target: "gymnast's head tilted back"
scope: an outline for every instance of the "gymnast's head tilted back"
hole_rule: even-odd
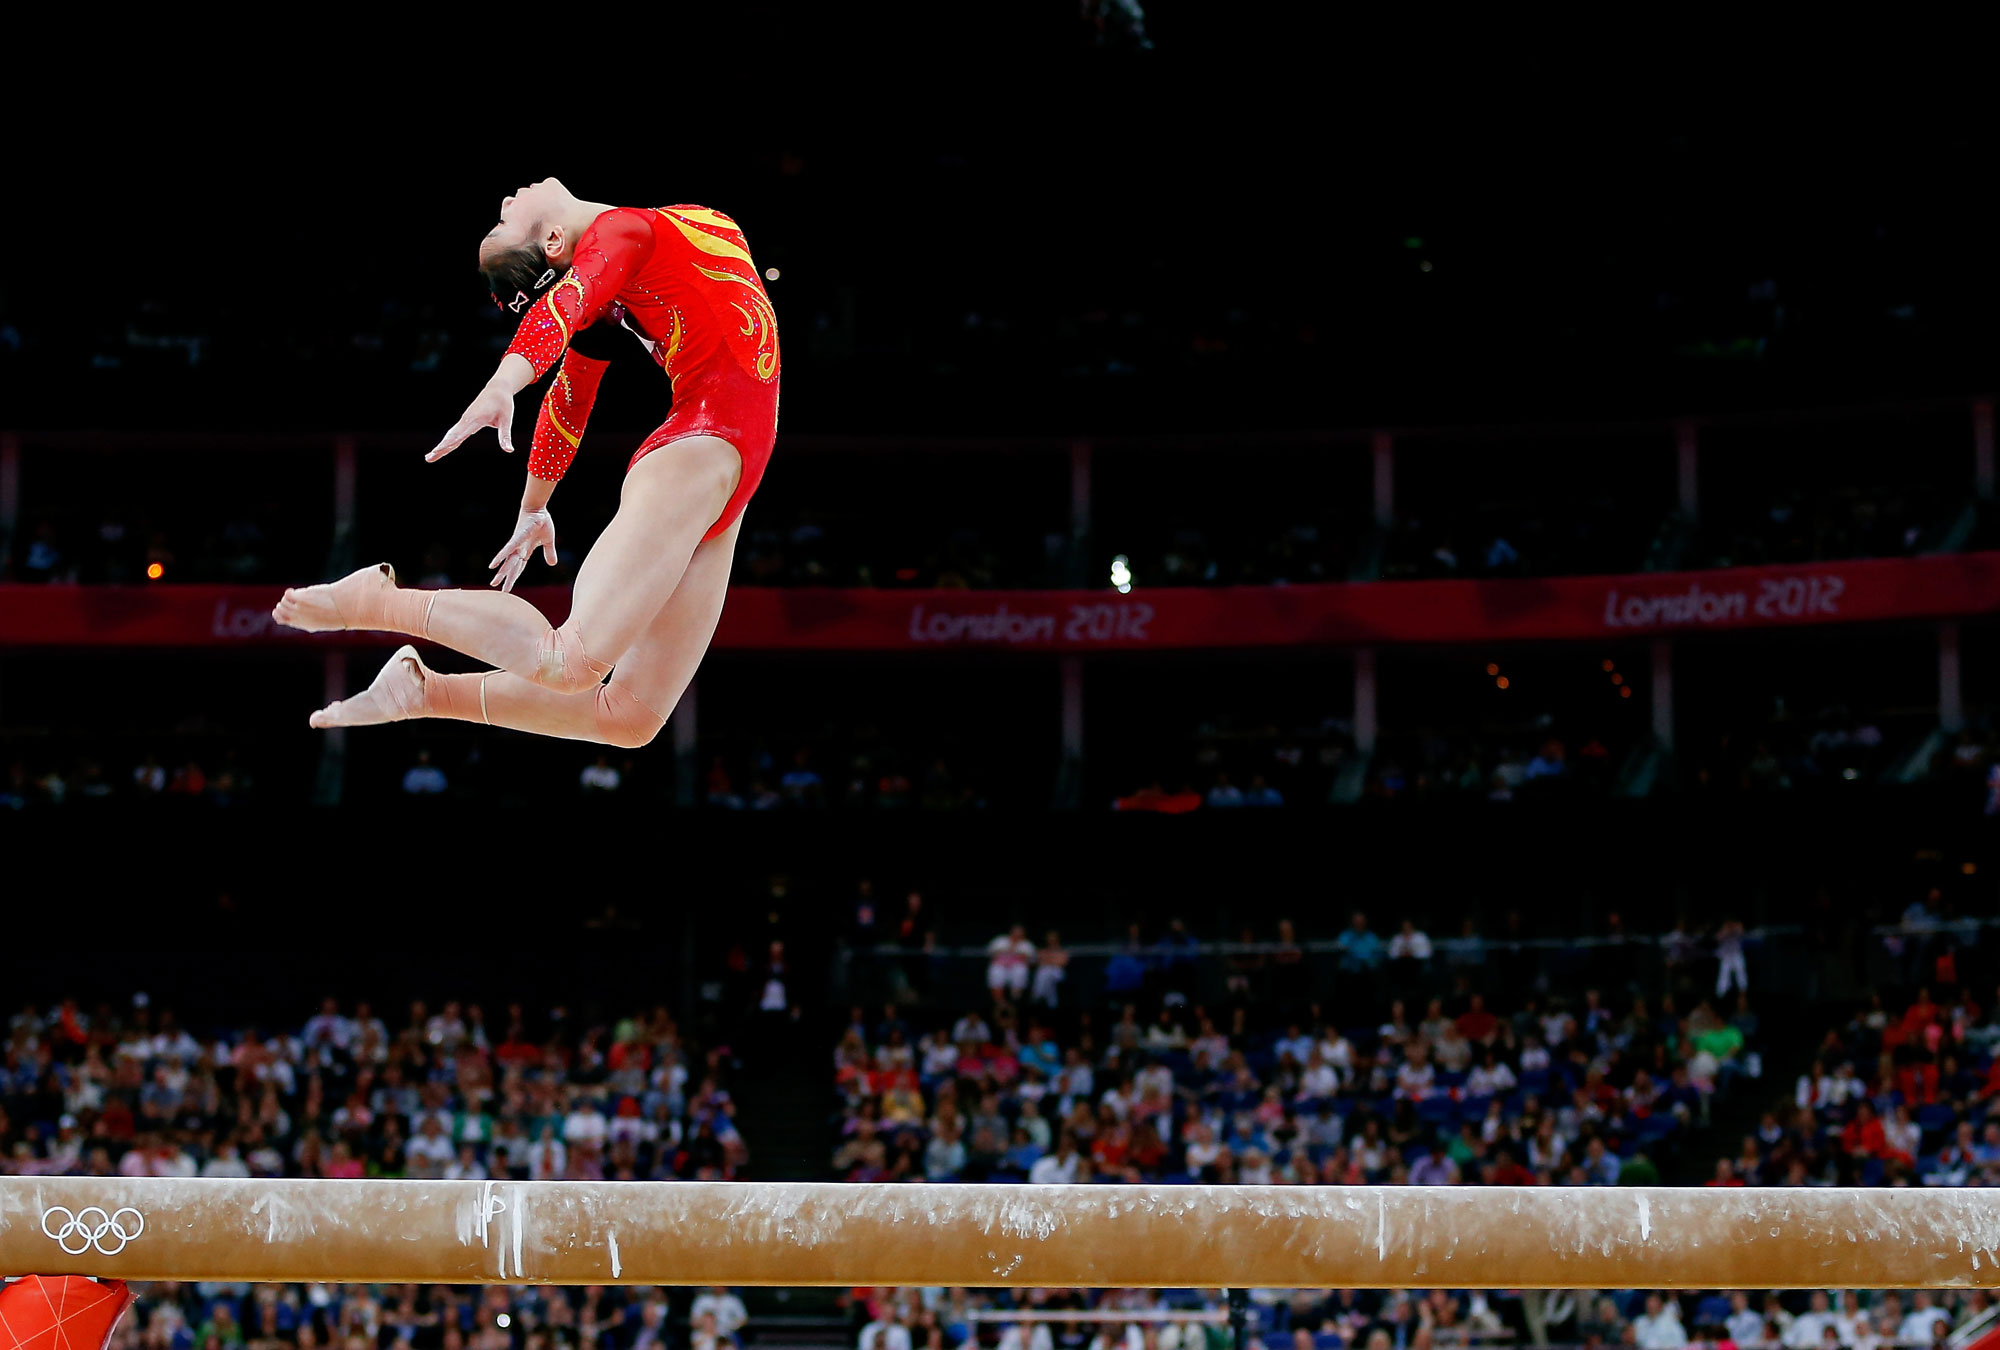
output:
[[[499,306],[517,315],[558,279],[568,267],[574,250],[578,201],[559,180],[551,177],[520,188],[502,199],[496,222],[479,243],[479,264],[490,294]]]

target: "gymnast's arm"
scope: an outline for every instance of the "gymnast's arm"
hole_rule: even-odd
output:
[[[511,451],[512,402],[515,395],[552,368],[576,338],[610,308],[628,279],[650,258],[654,244],[648,213],[623,207],[601,215],[579,239],[569,271],[525,313],[514,338],[493,376],[454,426],[426,457],[431,463],[445,456],[484,426],[496,427],[503,450]]]
[[[576,334],[539,408],[528,465],[528,493],[539,494],[543,503],[577,454],[602,378],[616,353],[631,350],[634,343],[619,325],[608,320]]]
[[[608,370],[620,329],[607,321],[577,335],[539,407],[520,510],[513,536],[488,565],[496,571],[489,583],[509,592],[538,548],[542,551],[545,563],[552,566],[557,562],[554,525],[547,505],[557,484],[578,450],[604,373]]]

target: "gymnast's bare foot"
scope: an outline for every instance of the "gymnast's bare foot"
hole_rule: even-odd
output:
[[[310,632],[335,631],[371,626],[370,622],[381,609],[385,593],[396,590],[394,569],[385,562],[361,569],[336,582],[287,589],[271,613],[279,624]]]
[[[414,647],[406,644],[397,650],[366,690],[347,700],[338,700],[310,716],[310,725],[316,729],[379,724],[422,716],[425,704],[425,681],[430,673],[422,663]]]

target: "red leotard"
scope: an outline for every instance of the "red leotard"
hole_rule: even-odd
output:
[[[643,442],[627,466],[670,442],[696,435],[721,436],[737,448],[743,462],[739,485],[705,538],[721,534],[737,519],[759,484],[774,444],[778,410],[780,360],[774,312],[740,230],[730,218],[700,206],[682,205],[655,209],[619,208],[600,214],[577,242],[570,271],[526,311],[508,351],[529,360],[538,379],[561,357],[564,365],[539,411],[528,472],[552,482],[560,479],[579,446],[606,361],[566,350],[579,332],[607,318],[634,331],[672,381],[671,416]]]

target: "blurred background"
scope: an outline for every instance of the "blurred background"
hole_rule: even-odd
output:
[[[1546,60],[1399,73],[1324,14],[1283,30],[1192,4],[1090,0],[999,20],[933,13],[898,28],[771,11],[753,43],[579,34],[572,83],[544,96],[480,43],[435,67],[385,53],[282,86],[193,78],[126,88],[113,134],[56,134],[24,149],[15,181],[40,242],[0,279],[0,990],[11,1013],[0,1085],[0,1168],[213,1174],[1953,1185],[2000,1181],[1994,966],[2000,604],[1992,119],[1804,100],[1769,114],[1684,72],[1666,99],[1551,90]],[[587,198],[728,210],[768,273],[786,354],[780,442],[741,535],[729,610],[696,683],[652,746],[621,752],[447,722],[312,733],[307,712],[366,683],[393,643],[273,630],[276,593],[385,558],[419,586],[476,585],[511,528],[524,464],[484,441],[422,463],[511,338],[472,264],[499,197],[551,172]],[[1176,1350],[1223,1329],[1005,1323],[1010,1298],[943,1290],[745,1295],[750,1307],[656,1291],[240,1290],[156,1290],[119,1335],[157,1350],[461,1350],[826,1345]],[[1565,1296],[1315,1291],[1259,1299],[1255,1331],[1277,1350],[1489,1343],[1974,1344],[1993,1320],[1984,1295]],[[562,562],[528,574],[554,607],[613,507],[630,448],[666,415],[663,380],[612,377],[556,502]],[[1039,1308],[1156,1309],[1153,1298],[1039,1290]]]

